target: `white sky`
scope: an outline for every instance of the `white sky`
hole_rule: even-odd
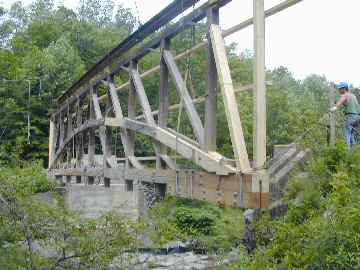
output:
[[[305,0],[300,3],[267,19],[266,30],[266,66],[270,69],[283,65],[288,68],[297,78],[302,79],[308,75],[314,73],[325,76],[333,82],[348,81],[356,86],[360,86],[360,37],[359,33],[360,19],[360,0]],[[222,28],[226,29],[252,16],[252,0],[234,0],[222,9],[220,18]],[[136,0],[141,21],[145,22],[159,11],[173,0]],[[227,42],[234,42],[238,43],[239,52],[248,49],[253,50],[252,26],[227,38]],[[125,7],[135,8],[135,0],[113,0],[117,3],[123,3]],[[78,0],[58,0],[68,7],[73,8],[77,6]],[[265,0],[266,9],[285,0]],[[22,0],[23,4],[28,4],[32,0]],[[0,1],[7,4],[16,0]],[[201,4],[207,0],[201,0]]]

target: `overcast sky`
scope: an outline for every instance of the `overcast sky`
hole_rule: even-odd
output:
[[[287,67],[298,79],[302,79],[308,75],[313,73],[324,75],[333,82],[346,81],[360,87],[360,36],[359,32],[360,20],[360,0],[306,0],[267,19],[266,30],[266,67],[272,69],[281,65]],[[234,0],[221,10],[221,25],[224,30],[252,16],[252,0]],[[138,6],[140,20],[144,22],[160,11],[173,0],[113,0],[117,3],[122,3],[126,6],[135,10],[135,5]],[[238,43],[238,52],[253,48],[252,26],[242,31],[229,37],[225,41]],[[62,0],[65,6],[72,8],[77,6],[78,0]],[[285,0],[265,0],[266,9]],[[4,3],[14,2],[14,0],[0,0]],[[28,4],[32,0],[23,0],[23,4]],[[201,0],[201,4],[207,0]]]

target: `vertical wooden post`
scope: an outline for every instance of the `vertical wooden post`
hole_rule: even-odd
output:
[[[336,134],[336,114],[334,113],[330,113],[330,136],[329,141],[330,145],[334,145],[335,144]],[[330,86],[329,91],[329,102],[330,108],[334,106],[336,102],[335,97],[335,90],[333,86]]]
[[[70,104],[68,104],[67,107],[67,133],[66,137],[68,138],[72,136],[73,130],[72,115],[70,107]],[[72,156],[72,146],[73,148],[72,142],[68,142],[67,149],[67,165],[71,167],[71,162],[73,157]]]
[[[76,166],[79,167],[81,166],[81,162],[83,154],[83,134],[81,133],[77,135],[75,139],[76,143],[76,160],[77,158]],[[82,109],[79,98],[76,103],[76,127],[79,128],[82,124]]]
[[[64,125],[63,113],[61,112],[60,111],[59,118],[59,145],[61,146],[63,144],[64,140],[65,133],[64,128],[65,128]]]
[[[270,203],[270,186],[268,177],[265,170],[266,160],[266,91],[265,76],[266,78],[265,63],[265,21],[264,0],[253,0],[254,24],[254,82],[253,101],[254,105],[253,124],[253,146],[254,152],[253,156],[254,160],[254,169],[256,170],[256,174],[252,175],[252,180],[250,200],[248,207],[255,208],[267,208]]]
[[[92,128],[90,128],[89,131],[88,154],[88,158],[89,164],[90,166],[94,166],[95,158],[95,130]],[[89,119],[95,119],[95,115],[94,106],[92,100],[93,95],[94,91],[93,87],[91,87],[89,93]]]
[[[207,38],[209,42],[206,48],[207,58],[207,93],[205,103],[205,112],[204,143],[204,149],[207,151],[216,151],[217,118],[217,88],[218,78],[217,73],[216,64],[213,51],[209,29],[210,29],[211,24],[219,24],[219,8],[210,8],[207,12],[207,21],[208,29]]]
[[[128,95],[128,118],[131,119],[135,119],[136,117],[136,90],[134,84],[132,83],[131,76],[129,80],[130,81],[130,85]],[[131,157],[135,155],[135,132],[131,130],[128,130],[128,149],[127,158]],[[128,168],[131,164],[131,161],[130,163],[128,159],[126,163]],[[133,63],[129,64],[133,66]]]
[[[265,73],[265,23],[264,0],[254,0],[254,53],[255,51],[254,60],[254,79],[255,83],[254,96],[254,127],[253,131],[254,165],[254,169],[263,169],[266,161],[266,96]]]
[[[170,48],[170,40],[164,38],[161,42],[161,49],[160,72],[160,81],[159,102],[159,106],[158,123],[159,127],[164,128],[168,127],[167,126],[168,119],[169,95],[168,87],[169,83],[169,71],[165,61],[162,54],[164,50],[169,50]],[[166,155],[167,155],[167,147],[162,144],[161,143],[160,150],[161,154]]]
[[[56,131],[56,127],[53,119],[50,119],[49,134],[49,152],[48,167],[50,170],[50,167],[53,161],[55,153],[55,147],[56,143],[55,139],[56,137],[55,135]]]

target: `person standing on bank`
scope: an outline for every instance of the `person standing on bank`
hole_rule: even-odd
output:
[[[337,109],[342,108],[345,115],[346,120],[344,128],[344,136],[347,144],[350,149],[354,147],[356,144],[354,133],[354,129],[360,122],[360,107],[357,99],[355,95],[349,92],[349,88],[347,82],[342,82],[338,85],[338,89],[341,96],[339,100],[335,106],[330,109],[330,112],[334,113]]]

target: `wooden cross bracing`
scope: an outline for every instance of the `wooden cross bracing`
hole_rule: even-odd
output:
[[[252,185],[252,191],[269,190],[260,186],[266,184],[264,169],[266,157],[266,120],[265,41],[265,18],[301,1],[299,0],[288,0],[269,10],[264,11],[264,0],[254,0],[254,17],[223,32],[219,25],[219,9],[232,0],[210,0],[192,11],[177,22],[166,28],[157,36],[129,55],[128,51],[137,45],[155,30],[161,27],[183,12],[178,4],[183,0],[177,0],[144,25],[116,48],[102,60],[66,93],[59,98],[59,109],[51,116],[49,139],[49,171],[67,168],[81,170],[93,168],[136,170],[153,169],[142,162],[145,158],[136,156],[136,135],[141,134],[149,138],[153,146],[155,166],[157,170],[179,170],[176,161],[169,154],[170,149],[178,156],[191,161],[207,173],[222,176],[251,174],[255,175]],[[235,87],[233,83],[227,56],[224,37],[244,28],[254,23],[254,85]],[[177,61],[186,57],[205,47],[207,59],[207,88],[205,97],[192,98],[178,66]],[[241,91],[254,89],[254,161],[252,166],[247,152],[236,95]],[[207,40],[176,56],[171,52],[171,39],[204,18],[207,18]],[[217,152],[216,140],[217,136],[217,98],[220,94],[222,98],[234,155],[234,162]],[[183,105],[193,132],[192,138],[168,127],[169,112],[180,108],[180,104],[169,104],[169,80],[174,83],[178,97]],[[160,71],[159,93],[158,97],[159,103],[157,111],[152,109],[144,83],[144,79]],[[138,69],[138,64],[144,56],[158,48],[160,49],[159,65],[141,74]],[[110,134],[113,129],[118,129],[124,157],[119,157],[111,142],[114,138]],[[128,72],[129,82],[116,87],[116,77],[123,72]],[[195,104],[204,103],[204,122],[200,117]],[[128,91],[127,100],[120,100],[118,93]],[[199,1],[187,0],[187,8]],[[106,94],[99,96],[98,94],[105,84]],[[126,109],[120,104],[128,104]],[[141,109],[140,115],[137,108]],[[103,159],[96,158],[100,155]]]

